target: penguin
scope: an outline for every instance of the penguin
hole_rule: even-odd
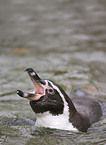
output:
[[[24,92],[20,90],[17,90],[17,94],[21,97],[26,98],[29,100],[31,108],[35,113],[36,120],[35,125],[38,127],[44,127],[58,129],[65,130],[76,131],[87,132],[88,128],[94,123],[98,121],[102,115],[102,110],[100,105],[98,101],[93,100],[93,99],[88,97],[88,96],[85,92],[78,88],[77,90],[76,88],[74,95],[68,96],[66,92],[62,89],[63,88],[53,81],[46,79],[41,79],[35,71],[31,68],[27,68],[26,71],[31,79],[34,85],[34,91],[32,92]]]

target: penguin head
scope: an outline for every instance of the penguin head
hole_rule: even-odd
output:
[[[63,91],[61,87],[57,84],[54,82],[50,80],[45,80],[40,78],[36,72],[31,68],[27,68],[29,69],[26,69],[26,71],[29,75],[34,85],[34,91],[32,92],[27,92],[27,93],[20,90],[17,90],[17,94],[22,97],[25,98],[29,99],[30,101],[30,105],[32,109],[35,113],[43,113],[49,111],[51,114],[56,115],[62,114],[64,109],[64,96],[62,91]]]

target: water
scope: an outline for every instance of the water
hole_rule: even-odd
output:
[[[44,145],[55,144],[65,145],[74,144],[106,144],[106,72],[106,35],[105,31],[106,27],[105,8],[106,3],[105,0],[88,0],[78,0],[74,1],[66,0],[35,0],[5,0],[7,1],[1,0],[0,3],[0,143],[4,145],[24,144],[29,145],[40,144]],[[82,88],[102,102],[103,116],[100,121],[92,125],[87,134],[79,132],[79,133],[41,128],[35,128],[35,117],[29,105],[28,101],[16,95],[16,90],[19,89],[27,91],[33,91],[33,85],[24,70],[29,67],[32,67],[42,78],[51,79],[59,84],[68,92],[73,91],[73,88],[77,86]]]

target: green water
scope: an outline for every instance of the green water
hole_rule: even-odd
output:
[[[33,145],[37,144],[46,145],[64,145],[75,144],[86,145],[97,144],[104,145],[106,142],[106,35],[105,30],[106,26],[105,11],[105,7],[106,3],[105,0],[91,0],[87,1],[79,0],[74,1],[66,0],[29,0],[18,0],[1,0],[0,3],[0,144],[7,145]],[[68,92],[73,91],[73,88],[77,86],[82,88],[94,96],[102,102],[103,115],[99,122],[93,124],[87,133],[77,133],[73,132],[56,130],[41,128],[35,128],[35,118],[34,113],[31,109],[28,100],[21,98],[16,94],[16,90],[20,89],[24,91],[33,91],[33,85],[26,73],[24,71],[27,67],[31,67],[43,78],[53,80],[59,84]]]

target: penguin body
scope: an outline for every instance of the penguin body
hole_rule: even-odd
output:
[[[78,131],[87,132],[88,128],[95,122],[99,120],[102,114],[102,111],[100,106],[98,102],[90,98],[88,98],[87,94],[81,90],[80,89],[78,94],[78,90],[75,90],[73,97],[69,97],[65,92],[59,85],[54,82],[50,80],[45,80],[40,78],[37,74],[32,68],[29,68],[26,70],[30,77],[33,82],[34,86],[34,92],[30,93],[26,93],[19,90],[17,90],[17,94],[22,97],[30,100],[30,105],[32,109],[35,113],[36,119],[37,119],[35,125],[39,127],[46,127],[59,129],[66,130]]]

